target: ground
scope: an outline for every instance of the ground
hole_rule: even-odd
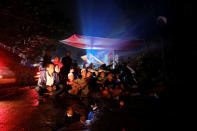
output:
[[[0,100],[0,130],[3,131],[49,131],[53,129],[58,121],[63,121],[63,116],[65,112],[65,109],[61,107],[61,108],[55,106],[51,100],[47,100],[45,103],[38,105],[38,96],[34,89],[28,87],[8,89],[7,87],[8,94],[11,93],[11,95],[4,98]],[[153,100],[141,98],[136,99],[135,97],[130,100],[130,105],[128,109],[124,110],[111,110],[106,105],[106,109],[105,113],[95,125],[94,130],[120,130],[124,129],[129,130],[168,130],[173,129],[172,125],[175,125],[175,115],[171,109],[171,112],[169,107],[159,106],[159,104]]]
[[[55,121],[53,118],[57,118],[55,116],[56,110],[57,109],[53,108],[52,104],[47,103],[46,105],[42,106],[38,106],[38,101],[36,92],[32,89],[28,88],[20,88],[17,90],[15,90],[16,95],[11,96],[7,99],[1,100],[0,103],[0,117],[1,115],[0,122],[0,130],[3,131],[23,130],[35,130],[46,131],[51,129],[54,125]]]

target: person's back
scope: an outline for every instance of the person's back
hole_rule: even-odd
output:
[[[63,66],[70,67],[72,64],[72,58],[71,60],[70,56],[65,56],[65,58],[64,56],[62,60]]]
[[[70,52],[67,52],[66,56],[62,58],[62,62],[63,66],[60,71],[60,75],[62,83],[64,81],[65,81],[68,74],[72,65],[72,59],[70,57]]]
[[[71,52],[70,54],[69,50],[66,54],[65,58],[64,56],[62,60],[63,66],[68,67],[69,67],[69,71],[72,64],[72,60],[70,56],[71,56]]]

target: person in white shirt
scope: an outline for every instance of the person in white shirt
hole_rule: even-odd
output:
[[[58,92],[59,94],[59,89],[57,93],[56,87],[58,86],[59,82],[59,78],[58,74],[54,71],[54,64],[52,63],[50,63],[46,65],[46,70],[40,72],[40,76],[38,81],[38,85],[36,89],[36,90],[39,94],[41,96],[45,95],[43,94],[50,95],[57,95]],[[61,90],[63,90],[63,87],[61,87]]]

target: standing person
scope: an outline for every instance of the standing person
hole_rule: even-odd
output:
[[[72,60],[70,56],[71,56],[71,52],[69,51],[67,52],[65,57],[63,57],[62,61],[63,67],[62,67],[60,72],[61,80],[62,81],[66,81],[67,77],[68,74],[72,65]]]
[[[54,63],[54,64],[59,66],[59,69],[61,69],[63,65],[61,61],[60,62],[60,57],[59,56],[55,56],[53,63]]]
[[[43,68],[45,68],[47,64],[49,64],[51,61],[52,56],[51,58],[51,53],[48,49],[47,51],[46,49],[45,54],[43,58]]]
[[[74,73],[76,77],[77,79],[80,75],[81,70],[76,61],[74,64],[73,62],[73,64]]]
[[[71,56],[71,52],[69,51],[67,52],[65,57],[63,57],[62,61],[64,68],[65,66],[68,71],[66,72],[68,73],[72,64],[72,60],[70,56]]]

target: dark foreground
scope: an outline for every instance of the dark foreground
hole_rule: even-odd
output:
[[[139,96],[137,97],[130,98],[129,103],[127,103],[126,107],[122,108],[114,108],[110,104],[110,102],[102,101],[100,103],[104,108],[103,114],[100,118],[94,125],[91,130],[128,130],[140,131],[149,130],[170,130],[178,128],[177,124],[176,112],[169,103],[162,100],[158,100],[150,98],[144,98]],[[38,101],[38,97],[34,89],[28,88],[19,88],[14,90],[15,94],[6,98],[0,100],[0,131],[50,131],[55,128],[57,124],[61,123],[64,119],[65,110],[65,106],[61,106],[62,102],[68,103],[74,101],[67,98],[62,98],[61,102],[58,106],[54,106],[53,102],[49,98],[45,103],[39,104]],[[80,130],[79,128],[75,130]]]

